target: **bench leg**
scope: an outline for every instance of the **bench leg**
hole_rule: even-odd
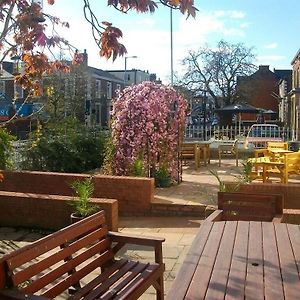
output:
[[[157,279],[156,295],[156,299],[159,300],[163,300],[164,298],[164,285],[163,276],[161,276],[161,277]]]

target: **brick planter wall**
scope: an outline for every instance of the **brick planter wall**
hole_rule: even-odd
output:
[[[50,229],[57,230],[63,227],[70,225],[70,215],[73,209],[69,203],[74,198],[71,196],[65,196],[12,192],[0,191],[0,226],[6,226],[38,228]],[[110,230],[117,231],[118,229],[118,202],[114,199],[94,198],[90,200],[101,209],[105,210],[106,216],[106,222]]]
[[[25,171],[19,172],[3,171],[4,179],[0,184],[0,226],[18,226],[35,227],[51,229],[58,229],[70,224],[70,215],[72,208],[67,202],[73,199],[74,192],[70,187],[70,183],[76,180],[87,178],[89,174],[77,174],[42,172],[33,172]],[[94,187],[94,192],[92,202],[94,202],[106,211],[107,224],[111,230],[118,230],[118,214],[125,215],[143,215],[149,213],[151,209],[151,202],[154,197],[154,179],[130,177],[106,176],[97,175],[93,177]]]
[[[143,214],[149,212],[151,208],[151,202],[154,197],[154,179],[146,178],[111,176],[106,176],[98,175],[93,177],[94,185],[95,188],[93,196],[97,198],[110,198],[118,200],[118,208],[120,214]],[[74,195],[73,191],[70,187],[70,183],[77,179],[82,179],[90,176],[86,174],[54,173],[52,172],[30,172],[26,171],[18,172],[3,171],[4,179],[0,184],[0,190],[17,192],[70,196]]]
[[[241,184],[238,190],[242,192],[270,194],[284,194],[284,204],[283,209],[300,209],[300,185],[291,183],[286,184],[276,183],[252,183],[250,184]],[[236,185],[236,183],[226,182],[226,186],[232,186]]]

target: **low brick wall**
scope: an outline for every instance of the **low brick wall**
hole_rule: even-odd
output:
[[[283,209],[300,209],[300,185],[291,183],[286,184],[276,183],[251,183],[249,184],[240,184],[238,191],[245,192],[253,193],[274,194],[283,194],[284,198],[284,204]],[[230,186],[233,187],[237,183],[225,182],[226,186]]]
[[[6,226],[38,228],[50,229],[57,230],[66,226],[70,225],[70,215],[73,209],[69,203],[74,199],[72,196],[48,195],[43,194],[27,193],[0,191],[0,226]],[[106,212],[106,222],[110,230],[117,231],[118,229],[118,201],[113,199],[94,198],[90,201]]]
[[[150,211],[151,207],[151,203],[154,197],[154,178],[145,178],[97,175],[93,177],[94,187],[95,187],[93,197],[100,198],[110,198],[118,200],[118,204],[119,214],[144,214]],[[72,189],[70,187],[70,183],[78,179],[83,179],[89,176],[88,174],[52,173],[54,172],[31,172],[27,171],[17,172],[3,171],[4,179],[0,184],[0,190],[27,193],[45,194],[56,195],[71,196],[74,194]]]

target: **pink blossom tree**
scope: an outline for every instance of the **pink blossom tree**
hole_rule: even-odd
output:
[[[132,175],[134,166],[137,161],[141,161],[144,171],[144,176],[152,176],[155,171],[164,168],[172,180],[178,180],[180,168],[178,157],[179,146],[183,137],[187,107],[187,102],[181,94],[171,87],[153,83],[154,82],[145,82],[138,85],[128,87],[120,93],[113,103],[112,120],[111,126],[112,130],[112,140],[115,151],[112,168],[115,175]]]

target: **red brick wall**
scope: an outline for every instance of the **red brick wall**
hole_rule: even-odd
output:
[[[154,197],[154,179],[146,178],[111,176],[106,176],[98,175],[93,178],[95,188],[93,196],[99,198],[110,198],[118,200],[119,214],[142,214],[148,212],[151,207],[151,203]],[[78,179],[82,179],[90,176],[86,174],[50,173],[52,172],[27,172],[29,171],[17,172],[3,171],[4,179],[0,184],[0,190],[5,191],[11,191],[27,193],[31,193],[55,195],[62,195],[69,196],[74,195],[73,191],[70,187],[70,183]]]
[[[70,225],[70,216],[74,208],[68,203],[73,200],[72,196],[47,195],[41,194],[20,193],[12,192],[0,191],[0,226],[6,226],[38,228],[51,229],[56,230],[64,227]],[[94,198],[90,201],[105,211],[107,225],[110,230],[118,231],[118,202],[114,199],[106,199]]]

